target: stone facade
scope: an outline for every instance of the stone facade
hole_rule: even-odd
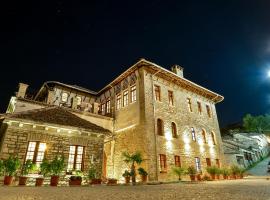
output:
[[[174,156],[180,156],[181,165],[185,167],[192,165],[195,166],[195,157],[200,158],[201,170],[205,173],[206,162],[206,158],[210,159],[212,164],[216,164],[216,159],[218,159],[221,165],[225,165],[224,161],[222,145],[215,105],[223,100],[223,97],[188,80],[183,77],[183,68],[176,66],[173,67],[173,72],[167,70],[151,62],[141,59],[97,93],[77,86],[64,84],[57,82],[46,82],[32,100],[17,98],[17,104],[12,105],[8,105],[12,113],[17,111],[31,109],[30,103],[36,106],[50,106],[54,105],[61,106],[71,110],[78,116],[111,131],[112,135],[106,137],[104,144],[103,174],[108,177],[115,178],[122,180],[122,173],[129,168],[123,161],[122,153],[126,151],[132,153],[139,151],[143,154],[144,161],[141,165],[149,174],[148,180],[157,180],[166,181],[176,179],[170,172],[175,163]],[[166,173],[161,173],[160,164],[160,154],[166,155],[167,168]],[[157,135],[157,119],[162,119],[164,124],[164,136]],[[154,85],[160,86],[161,97],[161,101],[155,100]],[[176,139],[172,137],[171,126],[172,121],[176,124],[177,135]],[[168,91],[173,92],[174,105],[169,105],[168,98]],[[68,92],[68,99],[66,103],[61,102],[61,95]],[[195,132],[196,141],[192,141],[191,128],[194,128]],[[188,107],[187,98],[191,99],[192,112],[190,112]],[[136,88],[135,99],[131,100],[132,96],[131,92],[132,88]],[[80,107],[75,100],[78,96],[81,100]],[[206,142],[203,141],[202,133],[203,129],[205,133]],[[128,92],[128,98],[124,106],[124,97]],[[198,101],[201,105],[201,114],[198,112]],[[116,97],[120,97],[121,100],[120,105]],[[212,136],[213,132],[215,144],[214,145]],[[20,109],[17,107],[24,104]],[[206,104],[209,108],[207,111]],[[118,103],[121,107],[117,107]]]

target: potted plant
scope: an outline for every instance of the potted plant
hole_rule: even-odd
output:
[[[34,169],[35,165],[32,161],[28,159],[25,163],[22,168],[21,175],[19,178],[19,185],[21,186],[25,186],[27,181],[27,177],[28,179],[27,175],[30,174],[28,173]]]
[[[74,175],[70,176],[69,180],[69,184],[70,186],[74,186],[81,185],[82,179],[82,177],[78,175]]]
[[[238,172],[240,179],[243,179],[245,171],[247,171],[243,168],[239,168],[239,172]]]
[[[4,185],[10,185],[12,182],[13,178],[15,174],[19,168],[20,166],[20,162],[18,158],[16,157],[10,156],[8,159],[4,160],[3,164],[4,166],[4,171],[5,175],[4,180]]]
[[[42,186],[44,181],[44,179],[50,172],[50,164],[48,160],[47,159],[43,159],[42,163],[40,164],[39,169],[40,170],[39,174],[43,176],[36,178],[36,182],[35,186]]]
[[[96,168],[92,165],[91,165],[88,171],[88,174],[89,184],[93,185],[100,184],[101,184],[102,180],[99,178],[97,178],[97,172]]]
[[[65,169],[65,165],[64,158],[63,156],[56,156],[52,161],[50,164],[50,171],[52,175],[51,176],[50,185],[53,186],[57,186],[59,181],[59,179],[61,172]]]
[[[107,186],[108,185],[117,185],[117,182],[118,180],[114,178],[108,178]]]
[[[228,177],[230,174],[230,170],[226,168],[223,168],[221,171],[222,176],[223,174],[223,178],[224,180],[228,179]]]
[[[240,170],[238,166],[234,165],[232,165],[230,169],[231,173],[233,179],[236,179],[238,174],[239,174],[239,170]]]
[[[201,176],[202,172],[198,172],[200,173],[197,173],[196,177],[198,181],[202,181],[202,177]]]
[[[215,179],[217,173],[217,169],[218,170],[216,166],[210,166],[206,168],[206,170],[209,174],[210,175],[212,180],[216,180]]]
[[[147,180],[148,173],[146,172],[144,168],[140,167],[139,169],[138,167],[138,173],[140,174],[142,182],[146,182]]]
[[[190,165],[187,169],[187,172],[186,172],[190,177],[191,181],[195,181],[196,173],[197,173],[195,167],[191,166]]]
[[[220,177],[221,173],[222,173],[220,168],[217,167],[216,170],[216,176],[219,181]]]
[[[129,163],[127,164],[131,164],[131,168],[130,166],[131,171],[130,171],[132,179],[132,184],[135,185],[136,183],[136,169],[135,164],[141,164],[144,160],[143,161],[142,156],[140,152],[136,152],[133,154],[129,154],[128,152],[124,152],[122,155],[124,158],[124,162]]]
[[[176,175],[178,176],[178,179],[180,182],[182,178],[181,178],[184,173],[185,173],[185,169],[181,167],[174,167],[173,169],[172,167],[172,172]]]
[[[131,183],[130,182],[131,173],[127,170],[124,170],[126,171],[121,175],[125,178],[125,183],[127,184]]]

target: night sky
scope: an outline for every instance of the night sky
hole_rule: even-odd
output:
[[[77,1],[70,2],[65,0],[51,3],[44,1],[35,1],[35,3],[26,1],[9,1],[9,5],[1,6],[0,64],[1,68],[0,89],[0,111],[4,113],[10,97],[17,89],[17,84],[21,82],[28,83],[31,89],[38,89],[44,81],[53,80],[71,84],[76,84],[97,91],[141,58],[147,59],[168,69],[174,64],[178,64],[184,67],[184,76],[190,80],[225,96],[225,100],[217,106],[219,119],[221,126],[239,121],[245,113],[258,114],[263,114],[270,111],[270,80],[267,76],[267,70],[270,66],[270,0],[223,0],[171,1],[167,0],[127,1],[106,1],[102,0],[81,2]]]

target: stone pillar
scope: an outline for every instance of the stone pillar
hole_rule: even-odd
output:
[[[94,114],[98,114],[99,108],[99,103],[94,102],[93,105],[93,112]]]
[[[48,90],[47,103],[48,104],[53,104],[54,98],[54,91],[50,90]]]
[[[23,83],[19,83],[19,87],[18,91],[16,95],[18,97],[24,98],[26,93],[26,91],[29,85]]]

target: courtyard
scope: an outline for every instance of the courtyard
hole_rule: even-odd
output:
[[[205,199],[210,200],[214,199],[223,200],[230,200],[234,199],[241,200],[270,200],[270,181],[262,177],[260,178],[252,178],[240,180],[218,181],[213,181],[198,183],[184,182],[186,183],[178,183],[154,185],[123,186],[92,186],[70,187],[49,187],[47,186],[38,188],[36,187],[12,187],[0,186],[0,200],[30,200],[34,199],[38,200],[45,199],[56,200],[71,199],[82,200],[80,199],[107,200],[127,199],[131,200],[139,199],[154,200],[158,199],[162,200],[185,199],[192,200],[198,199],[203,200]]]

